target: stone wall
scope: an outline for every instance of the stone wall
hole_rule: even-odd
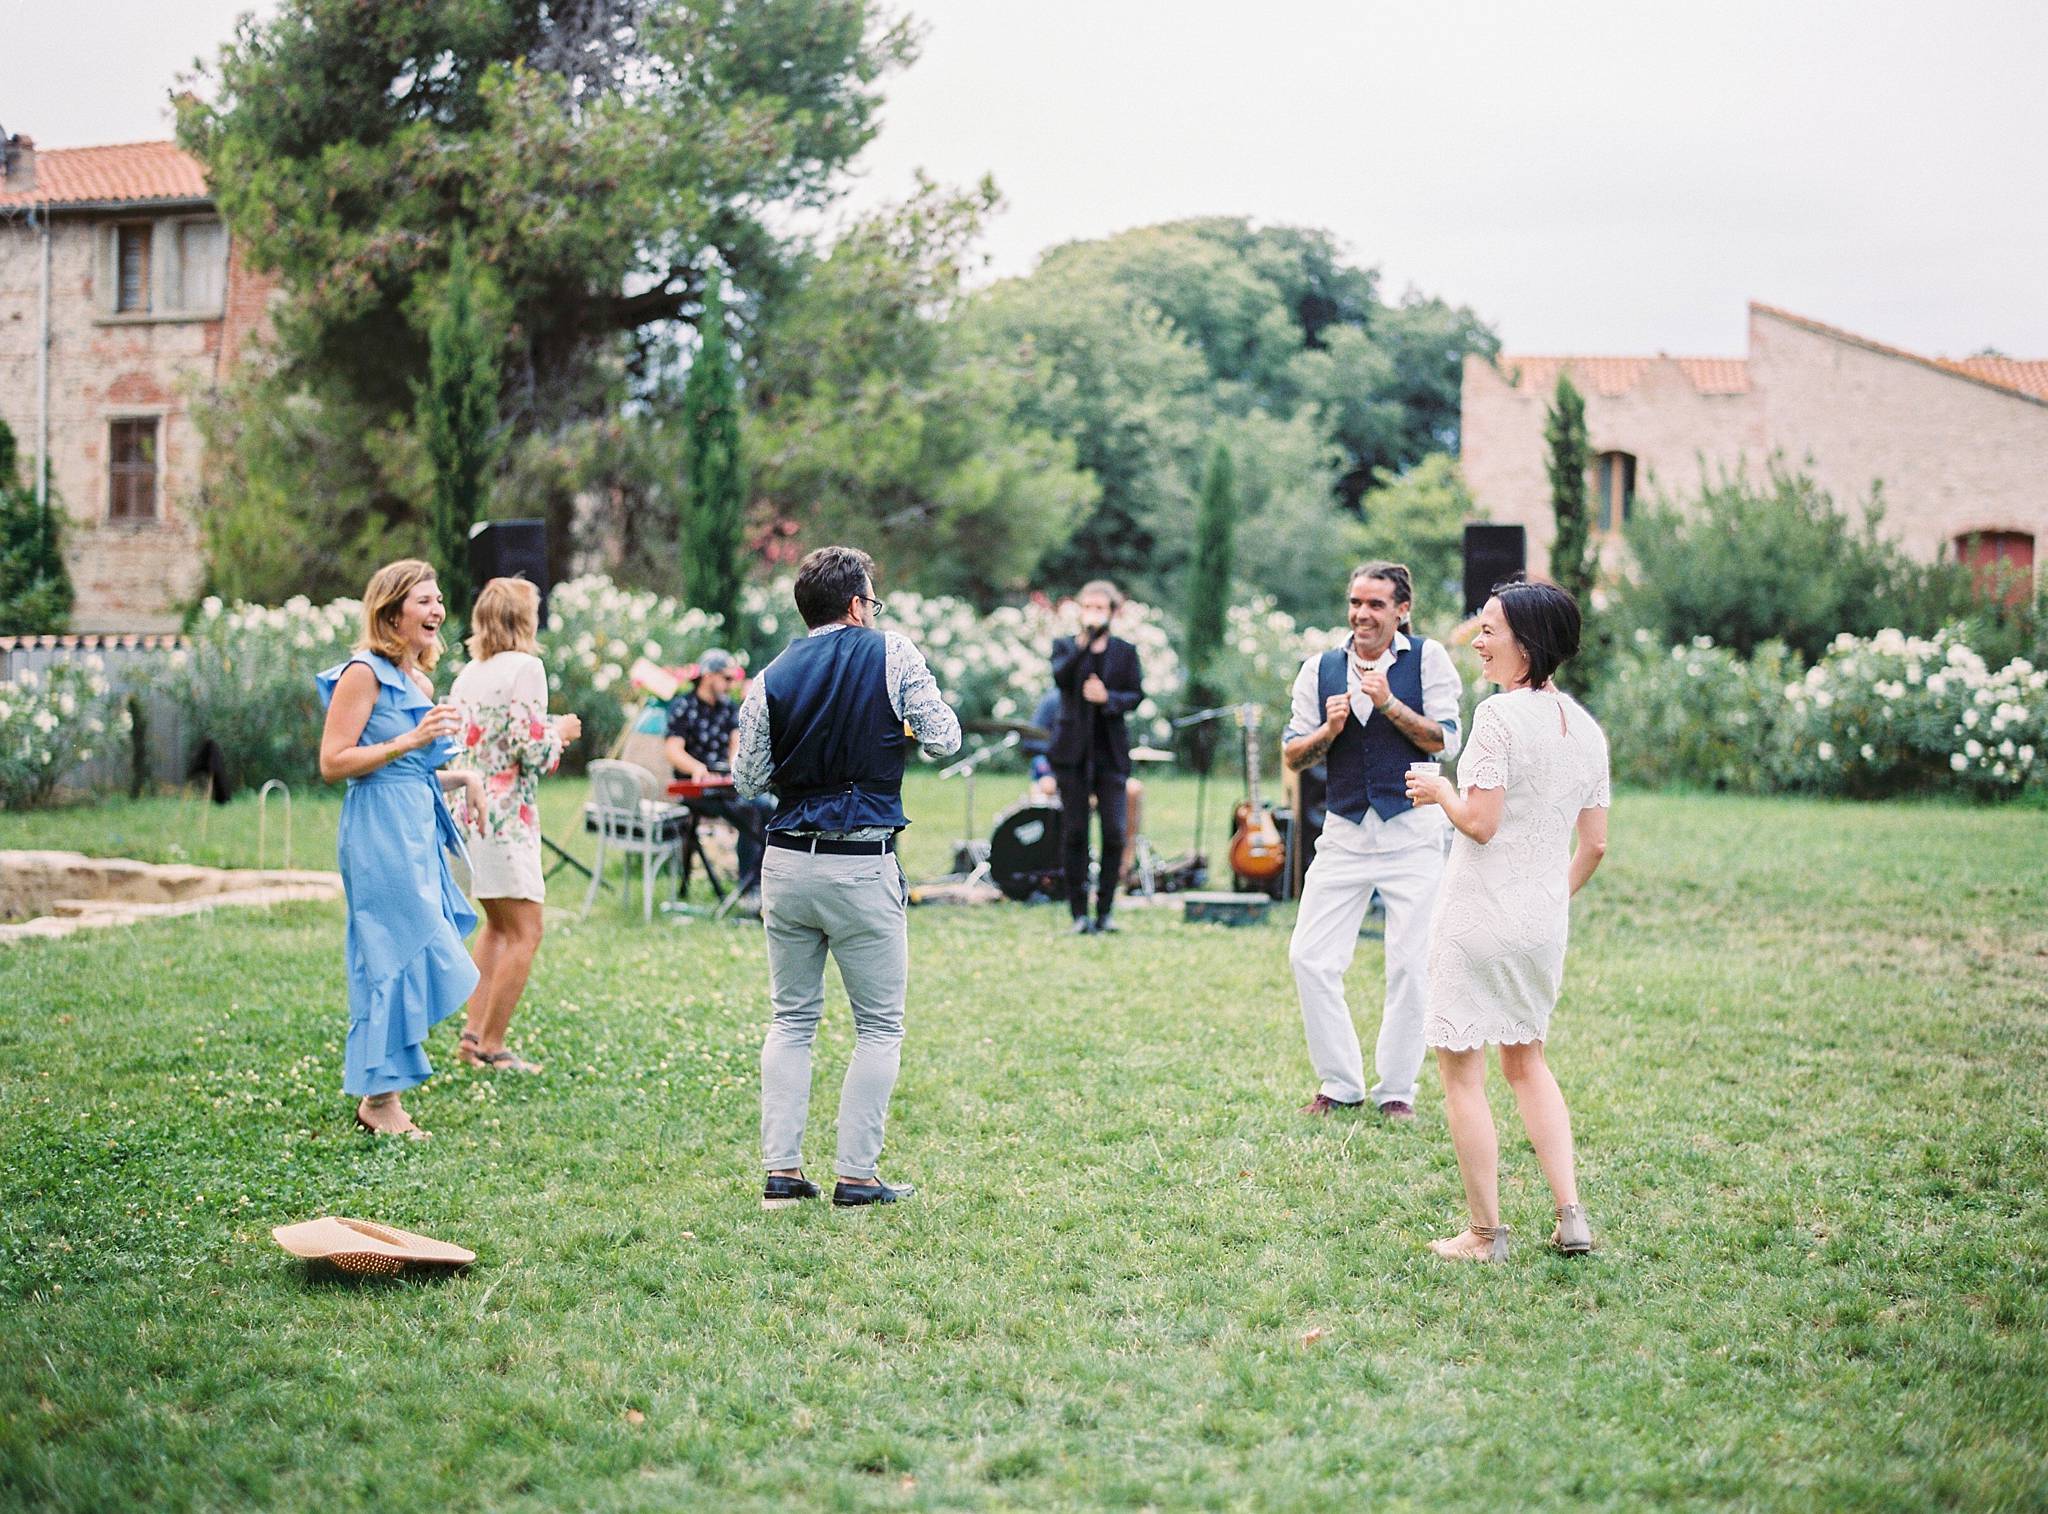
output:
[[[103,216],[59,213],[52,222],[50,308],[50,433],[52,486],[70,521],[64,549],[76,593],[72,629],[82,631],[173,631],[201,579],[200,541],[195,506],[202,465],[202,440],[190,414],[194,399],[216,384],[249,339],[263,330],[272,286],[243,269],[238,250],[231,250],[223,313],[201,318],[115,316],[103,313],[98,280]],[[19,217],[0,223],[0,414],[18,438],[23,476],[30,474],[36,447],[38,396],[36,349],[40,317],[41,232]],[[109,520],[109,422],[130,418],[160,417],[156,519],[139,522]],[[137,208],[134,218],[151,219],[150,209]]]
[[[1742,469],[1761,479],[1773,457],[1810,474],[1845,508],[1857,507],[1881,481],[1888,530],[1916,555],[1930,560],[1968,531],[2017,530],[2048,538],[2048,403],[2005,392],[1917,358],[1761,307],[1751,307],[1747,394],[1701,394],[1671,359],[1655,360],[1626,392],[1602,395],[1583,382],[1592,452],[1625,451],[1638,457],[1637,503],[1659,494],[1681,501],[1697,495],[1703,471]],[[1483,359],[1467,358],[1462,383],[1462,469],[1476,500],[1496,520],[1528,528],[1533,571],[1544,572],[1553,531],[1543,431],[1549,392],[1523,392]],[[1609,538],[1603,551],[1614,562],[1620,544]]]

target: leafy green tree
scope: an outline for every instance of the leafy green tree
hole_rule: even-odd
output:
[[[1918,563],[1884,532],[1881,496],[1875,493],[1855,511],[1842,510],[1810,477],[1773,465],[1761,487],[1740,473],[1702,480],[1699,493],[1691,500],[1658,499],[1634,512],[1626,528],[1633,566],[1616,591],[1618,623],[1645,630],[1654,644],[1673,645],[1702,635],[1747,657],[1767,641],[1780,641],[1811,662],[1842,632],[1866,637],[1887,626],[1924,636],[1970,613],[1974,604],[1968,572],[1952,562]]]
[[[1560,370],[1552,403],[1546,410],[1545,438],[1548,449],[1547,467],[1555,529],[1550,552],[1550,576],[1586,608],[1599,564],[1592,547],[1588,495],[1588,472],[1591,461],[1583,398],[1567,373]]]
[[[224,472],[209,497],[232,511],[238,486],[295,507],[295,530],[327,546],[326,518],[313,504],[337,493],[362,501],[342,531],[383,525],[397,541],[415,535],[421,497],[406,494],[418,444],[408,441],[412,386],[426,377],[432,285],[458,225],[506,295],[500,414],[524,442],[503,465],[554,492],[521,503],[546,513],[556,572],[570,565],[577,497],[633,490],[633,473],[608,471],[616,451],[582,445],[578,433],[608,428],[628,400],[661,387],[676,324],[695,319],[711,281],[726,277],[753,315],[787,291],[792,261],[790,215],[827,206],[843,187],[840,172],[875,132],[880,78],[914,54],[913,30],[861,0],[577,0],[420,0],[376,6],[349,0],[283,0],[270,16],[245,18],[208,71],[212,98],[180,102],[179,139],[204,162],[223,213],[253,266],[282,275],[272,376],[221,397],[264,413],[301,404],[297,425],[323,434],[304,458],[266,448],[264,469]],[[563,459],[589,461],[600,474],[565,477]]]
[[[74,592],[60,548],[60,506],[53,491],[39,504],[33,484],[18,477],[17,443],[10,428],[0,420],[0,635],[48,634],[67,629]]]
[[[789,551],[837,539],[857,540],[874,551],[890,582],[925,592],[958,594],[984,606],[1032,587],[1032,570],[1097,496],[1096,482],[1076,465],[1076,446],[1036,423],[1045,407],[1063,404],[1067,385],[1041,354],[970,341],[956,318],[979,229],[997,201],[992,184],[961,195],[925,183],[908,203],[868,215],[801,271],[801,284],[761,326],[748,379],[747,454],[753,471],[756,532]]]
[[[1455,458],[1436,452],[1400,475],[1382,471],[1373,490],[1363,500],[1364,522],[1358,555],[1363,558],[1399,561],[1408,565],[1413,579],[1418,623],[1443,628],[1462,619],[1463,527],[1467,522],[1485,518],[1465,486]]]
[[[1465,354],[1494,352],[1494,337],[1471,313],[1412,296],[1396,307],[1379,300],[1375,272],[1347,265],[1329,234],[1304,228],[1254,228],[1243,219],[1212,218],[1149,227],[1048,252],[1030,276],[993,285],[962,316],[977,342],[1042,356],[1069,385],[1034,410],[1032,422],[1075,442],[1078,457],[1102,485],[1101,503],[1041,570],[1055,587],[1106,571],[1153,596],[1171,592],[1187,568],[1196,492],[1209,445],[1236,423],[1283,428],[1286,462],[1232,441],[1244,471],[1242,575],[1252,587],[1284,597],[1301,595],[1301,544],[1339,533],[1377,469],[1402,469],[1456,442],[1459,376]],[[1251,526],[1267,509],[1286,532]]]
[[[481,297],[464,236],[459,229],[453,239],[448,273],[437,296],[429,331],[428,379],[417,393],[417,426],[432,478],[429,517],[439,580],[451,614],[466,618],[477,590],[468,564],[471,526],[487,515],[491,471],[498,448],[497,423],[498,373],[494,339],[479,304],[488,302],[488,288]]]
[[[689,603],[721,617],[726,626],[737,626],[743,573],[741,557],[746,488],[741,452],[739,401],[723,303],[714,292],[707,297],[699,324],[699,344],[683,391],[681,417],[687,453],[689,485],[681,534],[682,580]]]

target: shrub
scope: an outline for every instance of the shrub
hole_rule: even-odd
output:
[[[1616,592],[1617,619],[1659,645],[1681,645],[1700,635],[1746,656],[1768,641],[1781,641],[1808,662],[1820,658],[1838,635],[1871,636],[1887,625],[1924,636],[1968,613],[1973,605],[1968,575],[1952,563],[1920,564],[1881,533],[1882,507],[1875,494],[1856,519],[1837,509],[1830,496],[1809,478],[1772,466],[1766,488],[1756,489],[1741,473],[1704,486],[1698,499],[1681,510],[1667,499],[1637,513],[1626,529],[1634,564]]]
[[[59,545],[62,509],[53,491],[47,491],[46,502],[39,505],[33,483],[18,482],[15,438],[5,422],[0,420],[0,635],[60,633],[67,627],[74,593]]]
[[[111,694],[101,660],[94,655],[80,664],[58,663],[43,672],[23,671],[10,683],[0,685],[0,808],[21,808],[46,802],[62,779],[79,764],[90,759],[98,742],[112,730],[126,730],[128,716]]]
[[[1773,775],[1767,756],[1774,748],[1776,726],[1783,711],[1785,678],[1798,667],[1780,643],[1767,643],[1748,660],[1702,636],[1667,649],[1654,643],[1648,631],[1638,629],[1629,650],[1617,657],[1595,700],[1596,714],[1609,734],[1612,771],[1618,781],[1649,787],[1681,785],[1760,793],[1772,787]]]
[[[1947,632],[1922,640],[1888,628],[1867,640],[1845,635],[1836,639],[1822,659],[1782,690],[1786,708],[1778,728],[1772,768],[1783,787],[1864,797],[1959,789],[1986,797],[2007,797],[2028,786],[2048,784],[2048,674],[2022,658],[1994,670],[1976,651]]]
[[[301,783],[316,777],[322,716],[314,674],[346,658],[361,626],[361,606],[357,600],[340,599],[318,607],[299,595],[274,608],[242,604],[228,606],[211,596],[202,603],[187,632],[188,648],[172,654],[162,684],[186,712],[193,743],[215,740],[222,750],[232,784],[256,785],[273,777]]]

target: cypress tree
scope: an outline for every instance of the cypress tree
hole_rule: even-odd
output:
[[[1592,551],[1588,496],[1588,472],[1591,461],[1583,398],[1566,373],[1560,370],[1552,405],[1547,409],[1545,434],[1549,452],[1547,463],[1555,528],[1551,554],[1551,578],[1587,609],[1597,561]]]
[[[487,515],[489,474],[497,449],[499,375],[494,341],[480,305],[481,281],[471,264],[465,234],[458,228],[454,237],[449,269],[435,306],[429,330],[429,371],[427,383],[417,391],[417,423],[432,472],[430,519],[433,551],[442,593],[452,616],[466,617],[476,592],[469,568],[469,534],[474,523]]]
[[[722,617],[728,639],[737,634],[743,572],[741,554],[746,487],[741,452],[736,367],[726,332],[723,306],[715,291],[707,298],[699,323],[700,340],[682,394],[682,417],[687,449],[688,494],[682,511],[680,553],[685,598],[694,606]]]
[[[61,554],[59,525],[60,507],[53,491],[39,505],[32,482],[23,483],[17,476],[17,444],[11,429],[0,420],[0,635],[54,633],[66,630],[73,602],[73,588]]]
[[[1213,677],[1215,661],[1223,645],[1233,569],[1233,538],[1237,506],[1232,455],[1224,444],[1215,445],[1203,480],[1197,515],[1195,551],[1190,573],[1187,625],[1188,699],[1197,708],[1220,703],[1224,694]],[[1214,726],[1193,727],[1186,755],[1198,771],[1207,771],[1216,744]]]

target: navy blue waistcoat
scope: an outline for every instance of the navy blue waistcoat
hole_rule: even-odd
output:
[[[1384,715],[1375,710],[1362,725],[1354,712],[1329,749],[1326,759],[1328,777],[1327,810],[1360,824],[1369,809],[1387,820],[1414,807],[1405,792],[1405,773],[1410,762],[1435,758],[1417,746]],[[1417,712],[1423,708],[1421,665],[1425,641],[1411,636],[1406,651],[1397,651],[1385,673],[1392,696]],[[1347,646],[1323,654],[1318,671],[1319,701],[1348,691]]]
[[[761,674],[770,721],[773,787],[780,805],[769,823],[769,830],[846,832],[872,827],[902,828],[907,824],[900,793],[909,739],[889,697],[885,636],[871,629],[853,626],[821,636],[808,636],[790,644]]]

